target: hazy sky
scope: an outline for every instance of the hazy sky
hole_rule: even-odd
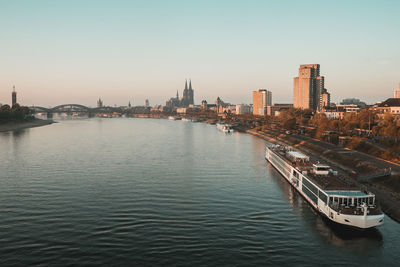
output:
[[[162,104],[178,90],[182,94],[185,78],[191,78],[195,92],[195,104],[204,99],[213,102],[218,95],[226,102],[247,103],[251,102],[251,91],[262,87],[273,91],[273,102],[292,102],[293,82],[300,64],[318,63],[334,102],[349,97],[357,97],[370,103],[391,97],[400,80],[400,1],[366,1],[281,1],[232,1],[170,1],[128,1],[108,0],[78,1],[0,0],[0,103],[9,103],[11,99],[11,87],[16,84],[20,104],[50,106],[66,103],[76,103],[95,106],[97,98],[101,97],[106,105],[127,105],[129,100],[135,105],[143,104],[147,97],[151,104]]]

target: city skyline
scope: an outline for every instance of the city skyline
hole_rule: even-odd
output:
[[[275,103],[293,102],[293,77],[297,76],[298,66],[302,64],[320,64],[327,79],[325,84],[332,96],[332,103],[347,98],[356,97],[370,104],[384,100],[392,95],[399,82],[400,68],[397,63],[400,59],[400,53],[397,48],[400,38],[400,25],[396,11],[400,5],[398,1],[361,1],[349,3],[342,1],[346,9],[339,2],[316,5],[316,1],[273,3],[253,1],[245,3],[220,1],[215,2],[188,3],[177,1],[168,2],[86,1],[51,2],[41,1],[2,1],[0,5],[0,21],[3,26],[2,38],[7,41],[1,43],[0,103],[7,104],[10,100],[10,91],[15,83],[21,104],[49,106],[70,102],[94,106],[99,95],[107,105],[126,105],[129,101],[134,105],[142,104],[148,98],[152,104],[162,104],[181,87],[182,78],[189,77],[196,81],[196,105],[204,99],[212,101],[219,96],[232,103],[251,103],[251,92],[263,87],[273,92]],[[304,30],[313,24],[313,31]]]

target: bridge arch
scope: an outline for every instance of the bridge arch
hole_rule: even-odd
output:
[[[30,106],[29,109],[36,113],[43,112],[51,112],[51,109],[39,106]]]
[[[87,112],[91,111],[91,108],[87,107],[83,105],[77,104],[63,104],[54,107],[50,109],[53,112],[61,112],[66,110],[71,111],[87,111]]]

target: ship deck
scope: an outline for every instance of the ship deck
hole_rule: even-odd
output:
[[[348,181],[345,177],[338,175],[334,175],[330,174],[326,175],[317,175],[311,172],[313,168],[313,163],[309,161],[305,162],[294,161],[286,156],[285,152],[279,149],[274,149],[272,150],[284,160],[300,171],[300,172],[307,171],[306,177],[308,178],[322,189],[325,190],[338,190],[336,191],[345,190],[360,190],[360,188],[356,186],[355,182]]]

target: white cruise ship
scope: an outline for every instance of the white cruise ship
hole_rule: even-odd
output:
[[[375,195],[369,192],[361,190],[354,185],[350,185],[338,177],[336,172],[332,171],[329,166],[321,164],[314,164],[310,162],[309,157],[297,151],[291,150],[284,146],[272,145],[266,147],[266,158],[283,176],[307,201],[317,211],[332,221],[342,225],[354,227],[360,229],[366,229],[381,225],[384,221],[384,216],[380,209],[376,204]]]
[[[232,125],[230,125],[223,123],[217,123],[216,125],[219,130],[226,133],[233,133],[234,131],[231,126]]]

